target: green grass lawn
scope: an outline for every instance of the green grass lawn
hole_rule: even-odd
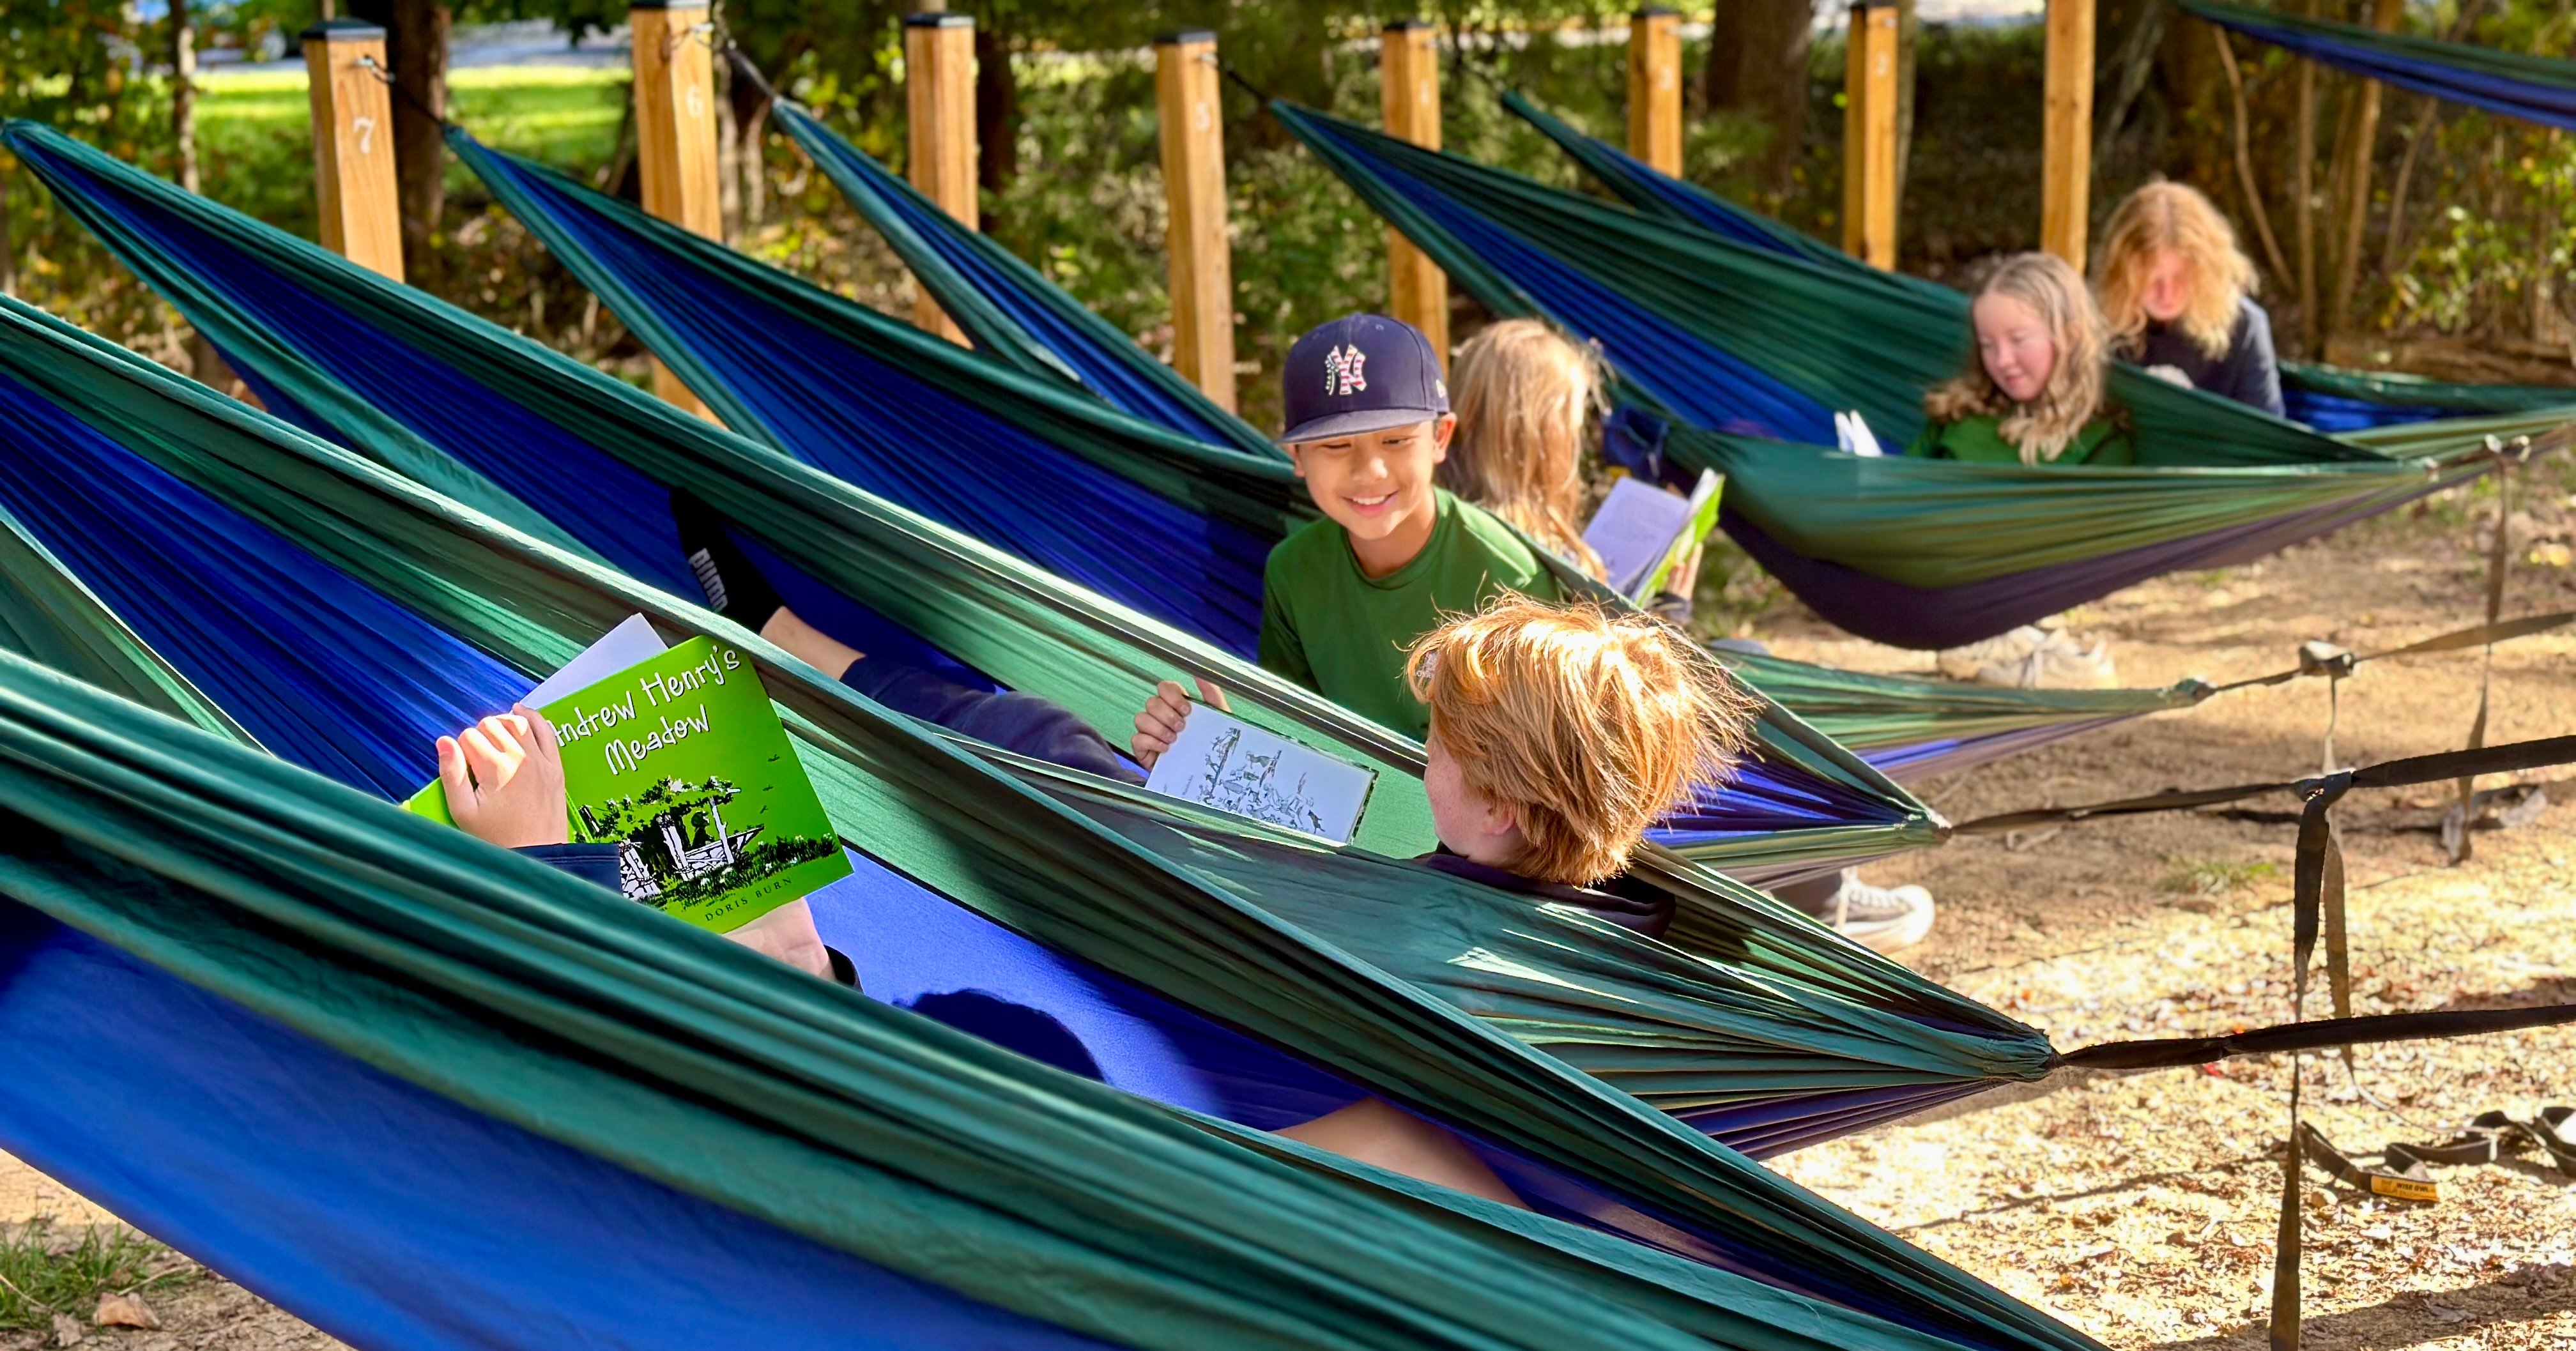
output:
[[[199,121],[203,186],[209,196],[276,224],[309,235],[313,212],[307,84],[301,71],[214,75],[205,79]],[[451,76],[451,119],[488,144],[575,172],[593,171],[611,157],[629,86],[629,73],[618,68],[509,67],[458,71]],[[472,187],[471,176],[459,165],[449,165],[451,191]]]

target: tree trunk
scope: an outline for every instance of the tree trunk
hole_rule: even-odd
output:
[[[1916,58],[1920,32],[1918,0],[1899,0],[1896,83],[1897,109],[1895,173],[1895,195],[1899,206],[1900,238],[1902,234],[1903,207],[1916,113]]]
[[[723,242],[730,246],[738,244],[742,224],[736,111],[730,87],[734,82],[727,64],[719,60],[716,64],[717,87],[714,91],[716,162],[720,232]]]
[[[196,63],[193,26],[188,0],[170,0],[169,8],[172,96],[171,127],[177,159],[177,181],[181,187],[192,193],[199,191],[199,168],[196,143]]]
[[[1017,136],[1020,124],[1015,74],[1010,57],[1012,37],[999,26],[999,13],[987,13],[988,22],[979,23],[974,34],[976,69],[975,101],[978,141],[978,185],[986,196],[984,229],[994,230],[1000,210],[993,200],[1009,188],[1017,176]]]
[[[1772,133],[1758,170],[1759,185],[1772,195],[1786,194],[1801,153],[1809,95],[1809,53],[1814,13],[1808,0],[1726,0],[1714,12],[1708,60],[1704,73],[1707,106],[1712,113],[1739,112],[1752,116]]]
[[[387,28],[388,59],[394,77],[393,122],[398,201],[404,234],[406,271],[416,282],[429,275],[431,238],[441,229],[444,205],[444,149],[442,121],[447,111],[446,73],[451,15],[447,6],[431,0],[358,0],[349,6],[354,15]]]
[[[2316,244],[2314,215],[2314,164],[2316,152],[2317,75],[2315,62],[2299,61],[2296,76],[2296,114],[2293,150],[2294,242],[2300,308],[2297,349],[2302,356],[2313,356],[2322,341],[2316,279]],[[2307,0],[2302,11],[2313,18],[2318,8],[2316,0]]]
[[[767,196],[764,135],[772,101],[757,80],[736,77],[729,87],[738,145],[736,160],[740,177],[740,218],[743,231],[754,231],[765,223]]]
[[[2170,0],[2133,0],[2119,27],[2120,36],[2099,71],[2094,122],[2093,162],[2098,165],[2109,161],[2114,142],[2127,127],[2130,114],[2154,73],[2157,55],[2163,45],[2173,9]]]

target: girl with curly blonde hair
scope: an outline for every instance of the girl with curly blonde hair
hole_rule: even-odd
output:
[[[2268,315],[2251,297],[2257,278],[2229,223],[2205,195],[2183,184],[2159,181],[2137,189],[2110,217],[2095,274],[2096,293],[2117,355],[2167,379],[2281,416],[2284,408]]]
[[[1994,463],[2134,465],[2134,447],[2107,400],[2107,341],[2102,319],[2076,270],[2050,253],[2025,253],[2006,259],[1983,283],[1970,308],[1976,352],[1966,373],[1926,394],[1927,427],[1908,452],[1912,455]]]

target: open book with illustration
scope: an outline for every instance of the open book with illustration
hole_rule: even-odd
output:
[[[573,842],[617,844],[623,895],[707,929],[729,931],[851,873],[837,835],[744,653],[704,636],[666,649],[641,615],[629,619],[526,697],[554,725],[561,748]],[[407,803],[412,810],[451,824],[443,785],[434,781]]]
[[[1604,560],[1606,584],[1622,595],[1641,604],[1665,585],[1675,564],[1716,526],[1721,479],[1705,469],[1687,498],[1631,476],[1618,479],[1583,533],[1583,540]]]
[[[1374,784],[1375,771],[1337,759],[1203,705],[1193,705],[1172,745],[1159,757],[1147,781],[1148,790],[1341,844],[1349,842]]]

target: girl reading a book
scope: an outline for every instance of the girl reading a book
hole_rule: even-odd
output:
[[[1598,579],[1601,564],[1575,528],[1585,501],[1584,458],[1598,434],[1590,416],[1600,403],[1605,375],[1596,354],[1536,319],[1513,319],[1487,326],[1461,349],[1456,365],[1457,430],[1441,474],[1451,490],[1498,515]],[[1933,897],[1920,886],[1874,887],[1849,869],[1777,889],[1778,898],[1870,946],[1889,949],[1911,945],[1927,935],[1934,915]],[[1674,624],[1688,624],[1702,559],[1701,545],[1694,540],[1647,611]],[[1731,639],[1719,644],[1764,650],[1751,640]]]
[[[2138,188],[2110,217],[2093,285],[2117,354],[2174,383],[2212,393],[2281,417],[2285,410],[2268,314],[2251,298],[2257,275],[2226,218],[2204,194],[2186,184],[2159,181]]]
[[[1441,486],[1491,512],[1596,581],[1604,577],[1603,561],[1581,536],[1586,503],[1585,459],[1597,435],[1592,418],[1602,400],[1606,376],[1597,354],[1536,319],[1509,319],[1485,327],[1461,348],[1455,364],[1456,433],[1438,475]],[[1676,623],[1687,622],[1701,558],[1696,540],[1673,567],[1668,584],[1646,608]]]
[[[2021,465],[2134,465],[2136,453],[2119,414],[2107,398],[2108,348],[2104,323],[2080,275],[2053,254],[2032,251],[2004,260],[1978,289],[1971,311],[1974,352],[1966,372],[1926,394],[1927,425],[1908,453],[1914,456]]]

